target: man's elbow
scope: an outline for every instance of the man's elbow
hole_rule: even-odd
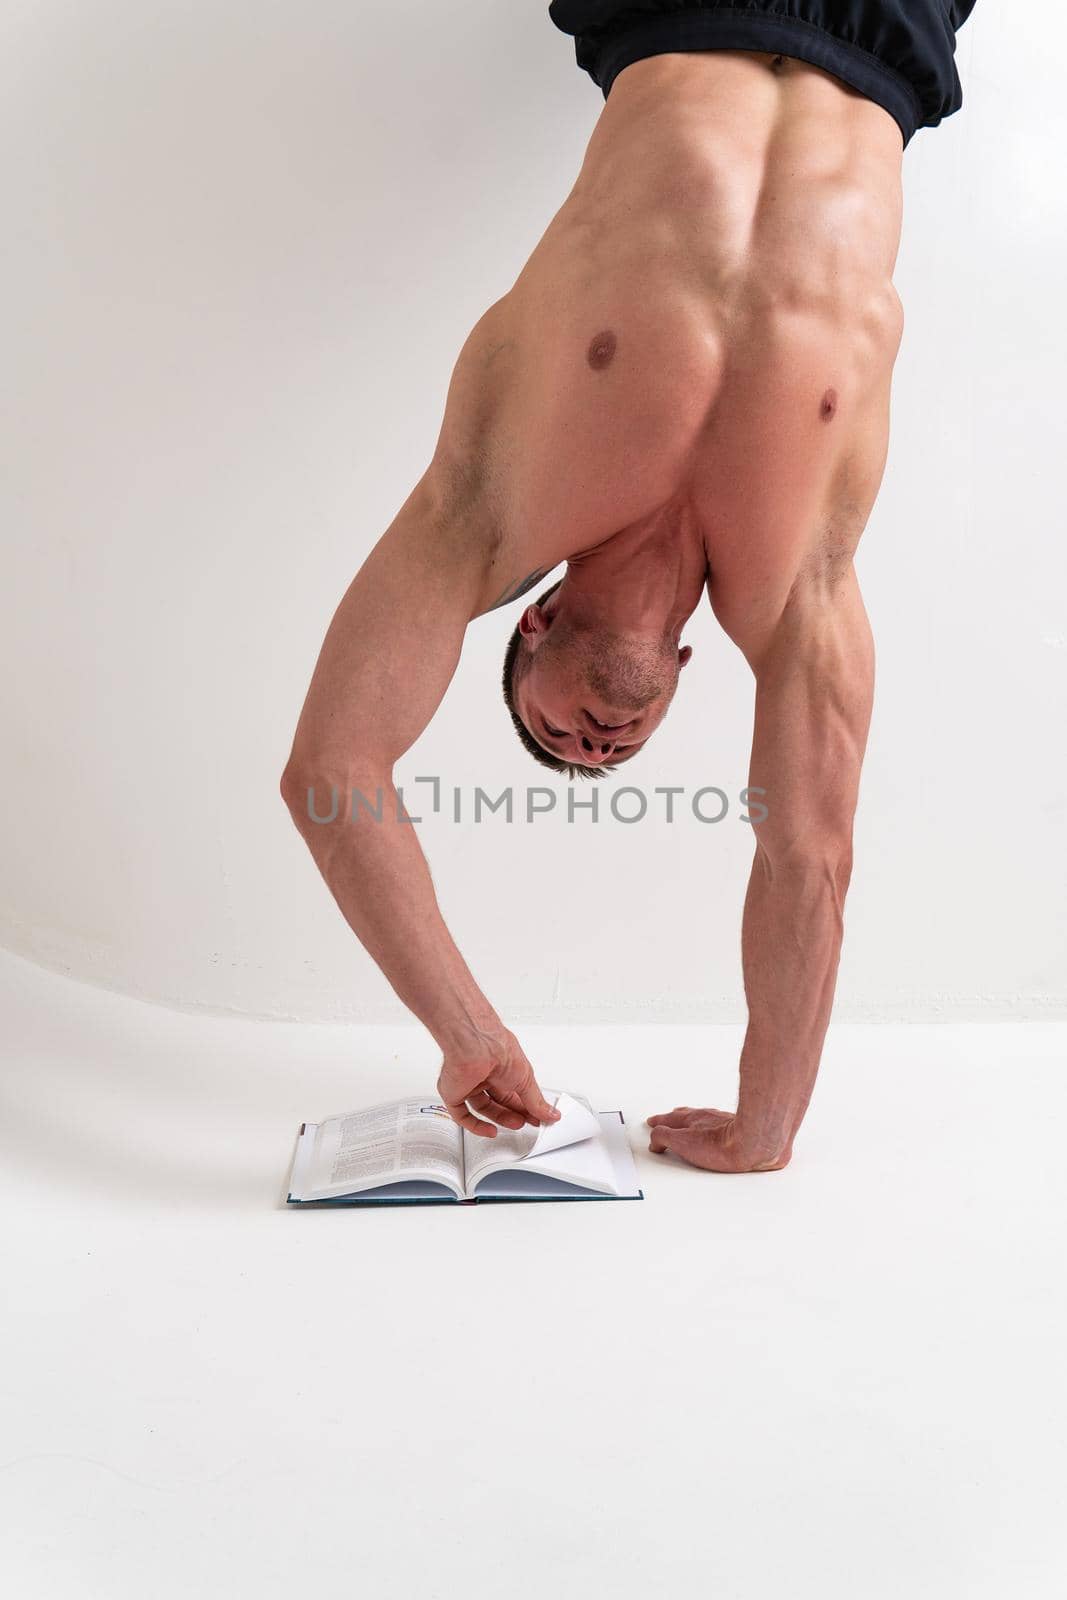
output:
[[[335,762],[290,756],[280,780],[280,795],[298,829],[304,835],[336,820],[365,811],[380,817],[385,794],[391,789],[392,775],[387,763],[370,760],[345,766],[343,774],[337,771]]]
[[[281,796],[298,831],[306,837],[313,828],[335,821],[343,812],[347,804],[348,789],[346,785],[323,778],[323,768],[290,758],[279,782]]]
[[[309,783],[305,769],[291,756],[282,773],[279,786],[281,797],[298,829],[307,814]]]
[[[343,810],[349,786],[334,777],[325,776],[328,769],[326,763],[291,756],[281,776],[280,785],[281,797],[299,831],[305,835],[312,826],[336,820]]]

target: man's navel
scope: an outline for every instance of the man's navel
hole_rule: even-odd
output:
[[[608,366],[615,355],[617,343],[613,330],[607,329],[596,334],[587,346],[586,358],[589,366],[596,371],[602,370]]]
[[[820,404],[820,416],[825,422],[831,421],[837,410],[838,400],[836,391],[832,388],[828,388],[823,394]]]

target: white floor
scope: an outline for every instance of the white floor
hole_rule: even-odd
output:
[[[84,987],[0,957],[3,1320],[0,1324],[0,1584],[20,1600],[357,1595],[367,1600],[660,1594],[872,1600],[1052,1600],[1067,1591],[1064,1218],[1067,1025],[837,1027],[792,1165],[783,1173],[737,1178],[698,1174],[648,1154],[642,1116],[678,1103],[723,1103],[731,1096],[738,1029],[526,1029],[522,1036],[545,1084],[575,1088],[628,1116],[647,1195],[640,1204],[292,1212],[281,1203],[298,1122],[434,1083],[434,1049],[419,1031],[252,1024],[175,1015]]]

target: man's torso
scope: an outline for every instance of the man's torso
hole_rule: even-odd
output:
[[[878,490],[887,451],[891,372],[902,329],[902,307],[891,282],[901,224],[901,140],[889,113],[808,64],[748,52],[716,51],[645,58],[620,73],[593,135],[578,181],[514,285],[476,326],[457,364],[439,447],[440,459],[471,464],[492,556],[481,609],[489,609],[525,579],[641,523],[700,549],[713,607],[728,631],[779,611],[804,564],[849,562]]]

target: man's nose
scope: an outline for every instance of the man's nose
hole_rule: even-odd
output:
[[[616,748],[615,741],[601,736],[594,737],[579,729],[576,736],[578,744],[582,752],[596,760],[602,760],[613,754]]]

